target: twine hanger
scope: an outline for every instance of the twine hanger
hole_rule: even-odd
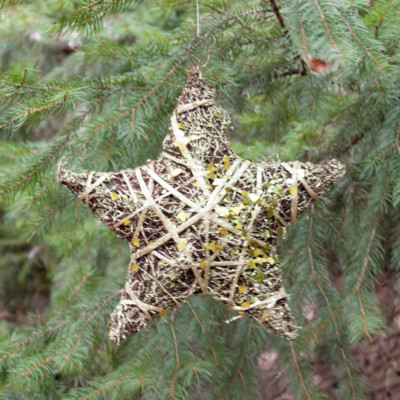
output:
[[[200,29],[199,4],[198,0],[196,0],[196,15],[197,19],[196,23],[197,25],[196,36],[191,39],[188,45],[188,56],[193,65],[198,68],[201,67],[205,67],[208,65],[210,58],[210,50],[207,42],[205,38],[200,36]],[[192,46],[194,42],[195,44],[194,48],[197,48],[200,44],[202,41],[205,45],[207,50],[207,58],[205,62],[204,62],[198,57],[194,54],[192,52]]]

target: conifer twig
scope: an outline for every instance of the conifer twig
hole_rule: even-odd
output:
[[[174,326],[176,309],[175,308],[172,312],[171,318],[171,322],[170,324],[174,343],[176,360],[176,366],[172,380],[170,392],[170,396],[171,398],[175,397],[175,388],[177,376],[177,374],[181,366],[179,351],[178,342],[175,331]]]
[[[90,274],[86,274],[74,290],[70,295],[66,301],[64,305],[57,314],[56,317],[57,318],[67,309],[72,300],[80,291],[89,279],[90,278]]]
[[[289,341],[291,350],[292,357],[296,367],[297,373],[299,377],[301,385],[305,394],[306,395],[308,400],[312,400],[305,385],[304,379],[302,375],[301,371],[297,358],[293,345],[293,341]]]
[[[61,353],[61,351],[60,351],[50,356],[49,356],[43,359],[37,363],[33,366],[26,370],[20,375],[23,377],[27,377],[31,375],[34,371],[47,364],[52,362],[57,355]]]
[[[313,221],[314,207],[312,204],[309,221],[309,228],[307,244],[308,253],[311,267],[311,272],[313,279],[324,299],[330,311],[331,315],[333,315],[333,308],[317,276],[315,269],[310,240],[312,236],[312,227]],[[344,362],[346,366],[346,371],[349,378],[349,383],[351,388],[353,400],[356,400],[356,396],[355,389],[353,382],[353,378],[350,369],[348,361],[341,338],[337,323],[335,318],[332,318],[338,343]]]
[[[55,102],[39,108],[31,109],[26,110],[23,114],[28,115],[34,114],[35,113],[40,112],[44,110],[56,107],[56,106],[61,104],[66,101],[68,96],[69,90],[66,90],[66,94],[65,95],[62,99]]]
[[[127,373],[120,378],[112,382],[110,382],[104,385],[97,389],[93,392],[86,396],[81,399],[82,400],[88,400],[100,394],[111,387],[116,386],[122,382],[128,379],[132,376],[131,373]]]
[[[184,60],[183,59],[174,64],[174,65],[164,76],[160,81],[160,82],[155,85],[139,100],[135,104],[132,109],[128,109],[121,113],[113,119],[105,123],[94,129],[94,134],[100,131],[117,122],[124,117],[132,113],[132,110],[135,109],[149,99],[167,79],[171,75],[183,64]]]
[[[246,340],[243,344],[241,353],[239,361],[232,376],[230,380],[218,398],[218,400],[220,400],[224,399],[224,395],[226,391],[235,381],[237,379],[237,375],[241,376],[241,370],[243,363],[245,354],[247,349],[251,334],[253,325],[253,320],[248,321],[248,328],[247,333]],[[247,386],[244,382],[244,386],[247,391]]]
[[[70,351],[65,357],[65,358],[68,362],[69,360],[76,349],[79,345],[80,343],[85,330],[87,327],[97,316],[104,308],[107,304],[117,296],[121,294],[121,289],[120,289],[115,292],[111,294],[105,299],[101,302],[99,306],[90,316],[85,322],[78,335],[76,341],[74,345]]]
[[[194,315],[200,326],[208,341],[213,355],[214,361],[216,366],[219,366],[218,360],[217,358],[215,349],[211,340],[206,330],[197,314],[192,306],[189,302],[185,303],[188,305]]]
[[[355,33],[347,20],[340,12],[336,7],[332,5],[331,7],[338,13],[341,18],[345,23],[350,33],[356,40],[364,50],[367,54],[378,67],[379,69],[383,68],[364,44],[361,41]]]
[[[343,54],[339,48],[334,40],[325,16],[320,5],[317,0],[313,0],[318,10],[318,12],[320,16],[326,31],[328,35],[328,37],[332,45],[335,49],[340,54],[342,58],[345,58]]]
[[[22,340],[17,344],[14,346],[6,353],[0,357],[0,363],[2,362],[22,347],[26,345],[33,339],[43,334],[45,334],[54,331],[58,329],[65,324],[68,320],[69,319],[64,319],[62,322],[53,327],[49,327],[43,330],[35,332],[35,333],[28,337]]]
[[[369,239],[366,250],[363,263],[358,279],[354,288],[354,291],[357,292],[359,291],[365,276],[365,275],[370,258],[370,254],[372,246],[376,233],[378,227],[378,223],[381,216],[380,210],[376,215]],[[388,175],[385,188],[383,192],[382,199],[385,200],[387,190],[390,182],[390,172]]]

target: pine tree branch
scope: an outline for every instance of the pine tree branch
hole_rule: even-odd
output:
[[[73,299],[80,291],[89,279],[90,278],[90,274],[86,274],[68,298],[65,303],[63,307],[60,309],[55,318],[56,320],[60,315],[61,314],[65,312],[65,311],[68,307]]]
[[[1,193],[2,197],[6,196],[6,195],[14,190],[23,184],[27,183],[31,180],[47,166],[47,165],[58,153],[66,144],[77,127],[84,119],[88,112],[75,119],[77,120],[73,123],[69,131],[65,136],[63,140],[54,148],[46,158],[46,159],[41,162],[38,167],[37,167],[29,174],[6,190]]]
[[[379,221],[381,217],[381,209],[376,214],[374,222],[368,242],[366,249],[362,267],[358,278],[355,286],[353,290],[358,293],[365,277],[366,272],[370,258],[370,254],[372,247],[373,242],[377,231]],[[391,176],[389,171],[388,174],[385,187],[382,194],[381,201],[385,201],[390,182],[390,178]]]
[[[62,327],[64,325],[65,325],[68,320],[69,319],[65,319],[58,324],[52,327],[49,327],[43,330],[38,331],[24,339],[14,346],[6,353],[0,357],[0,363],[1,363],[8,358],[18,350],[23,347],[30,343],[33,339],[41,335],[55,331]]]
[[[302,67],[303,68],[294,68],[286,70],[281,73],[279,73],[279,76],[285,77],[283,76],[298,75],[303,76],[307,75],[307,73],[306,69]]]
[[[310,214],[309,223],[309,227],[307,243],[307,247],[311,268],[311,274],[315,283],[323,297],[330,311],[331,315],[333,315],[334,311],[332,306],[322,286],[319,281],[317,274],[315,270],[313,256],[311,247],[312,227],[313,221],[314,207],[312,204]],[[341,353],[343,359],[346,366],[346,370],[349,380],[353,400],[357,400],[355,388],[353,382],[353,378],[351,373],[347,356],[344,350],[344,347],[337,324],[336,318],[332,318],[332,322],[333,322],[337,339]]]
[[[303,390],[308,400],[312,400],[310,395],[306,387],[301,371],[297,358],[293,345],[293,341],[289,341],[293,360],[296,367],[297,373]]]
[[[40,112],[44,110],[50,109],[55,107],[61,104],[66,101],[68,96],[69,90],[66,90],[66,93],[64,97],[60,100],[42,107],[37,108],[33,109],[29,109],[22,114],[29,115]]]
[[[337,155],[342,155],[352,148],[352,147],[365,137],[365,136],[367,132],[365,131],[364,131],[353,138],[352,138],[350,142],[345,145],[339,150],[334,153]]]
[[[177,375],[181,366],[178,343],[174,327],[175,316],[176,310],[175,308],[172,312],[170,325],[171,327],[172,334],[174,343],[176,360],[176,366],[172,380],[171,385],[170,392],[169,394],[171,398],[175,398],[175,387],[176,383]]]
[[[372,54],[368,49],[361,41],[355,33],[354,31],[347,20],[340,12],[335,6],[331,6],[339,15],[341,18],[345,23],[350,33],[360,45],[364,50],[367,54],[377,66],[380,70],[383,68]]]
[[[215,349],[209,335],[208,334],[201,321],[194,309],[189,302],[185,303],[188,305],[194,315],[207,339],[211,349],[215,364],[218,368],[219,365]]]
[[[286,26],[283,18],[279,8],[275,0],[270,0],[270,3],[272,7],[273,12],[275,15],[281,27],[285,37],[286,37],[290,44],[293,45],[289,32]],[[298,56],[297,56],[300,62],[301,67],[297,70],[300,72],[296,73],[297,74],[303,76],[303,75],[307,75],[307,67],[305,62],[299,54]],[[283,76],[295,74],[292,71],[292,73],[288,73],[284,75]]]
[[[0,100],[4,100],[3,99],[18,95],[22,95],[26,93],[23,91],[19,91],[21,92],[17,92],[5,94],[5,95],[0,97]]]
[[[176,63],[174,65],[164,76],[159,82],[155,85],[139,100],[134,104],[133,108],[125,111],[119,114],[118,116],[94,129],[94,133],[97,133],[102,130],[116,123],[121,119],[130,114],[132,115],[132,109],[135,109],[142,104],[148,100],[159,88],[167,79],[171,75],[186,61],[182,59]]]
[[[21,377],[27,377],[31,376],[34,371],[47,364],[54,362],[54,358],[58,356],[58,355],[62,352],[60,351],[50,356],[49,356],[35,364],[35,365],[24,371],[21,375]]]
[[[29,394],[30,394],[30,398],[32,398],[31,394],[32,392],[31,390],[23,386],[20,386],[8,384],[4,384],[1,389],[0,392],[0,394],[3,393],[5,388],[15,389],[19,392],[24,391]]]
[[[222,400],[225,398],[224,395],[225,393],[229,388],[235,381],[237,379],[237,375],[241,376],[241,370],[246,352],[248,346],[253,325],[253,320],[252,320],[248,322],[248,329],[246,339],[243,343],[240,356],[239,361],[231,378],[229,382],[223,390],[218,398],[218,400]],[[246,389],[247,390],[246,386],[244,386]],[[246,385],[245,382],[244,385]]]
[[[98,0],[79,9],[78,12],[82,12],[90,8],[95,7],[95,6],[100,4],[104,2],[104,0]]]
[[[304,51],[306,55],[310,53],[309,50],[307,38],[304,27],[303,22],[302,14],[299,6],[298,10],[299,20],[301,35],[302,33],[303,45]]]
[[[388,13],[390,9],[397,5],[396,3],[392,2],[390,2],[378,22],[374,25],[375,29],[375,38],[378,38],[378,35],[380,27],[382,24],[384,19]]]
[[[121,289],[120,289],[115,292],[111,294],[105,299],[101,302],[99,306],[90,316],[84,323],[78,335],[74,345],[69,352],[65,357],[66,360],[69,361],[72,355],[76,350],[79,346],[83,336],[87,327],[97,316],[108,304],[112,300],[119,295],[121,295],[122,291]]]
[[[112,382],[106,384],[97,389],[88,395],[82,398],[81,400],[89,400],[99,395],[108,389],[116,386],[132,377],[131,373],[127,373],[118,379]]]
[[[313,0],[313,1],[317,8],[322,21],[326,31],[328,35],[328,37],[332,45],[335,49],[341,56],[343,58],[345,58],[343,54],[339,48],[334,40],[333,36],[330,30],[325,16],[320,5],[317,0]]]
[[[273,11],[281,27],[285,33],[286,34],[288,33],[282,16],[280,12],[279,8],[276,3],[275,0],[270,0],[270,1],[272,8]]]

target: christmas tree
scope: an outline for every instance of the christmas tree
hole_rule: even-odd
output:
[[[383,367],[375,364],[375,376],[385,370],[379,390],[365,367],[369,349],[375,349],[382,332],[392,341],[399,293],[396,283],[400,259],[399,210],[400,188],[400,141],[397,66],[400,10],[394,2],[258,1],[199,1],[199,26],[196,17],[196,2],[174,1],[142,2],[109,0],[105,1],[34,1],[1,1],[0,144],[1,235],[0,356],[0,398],[9,399],[241,399],[276,398],[323,399],[394,398],[396,391],[396,358],[386,360]],[[296,325],[301,327],[293,341],[269,333],[248,317],[234,318],[237,314],[209,296],[196,296],[116,346],[108,340],[109,317],[119,300],[129,262],[129,249],[56,181],[57,164],[65,155],[70,170],[113,171],[132,169],[158,157],[178,100],[194,64],[204,64],[201,70],[208,85],[216,88],[215,102],[229,112],[235,125],[229,135],[234,150],[244,161],[271,163],[308,162],[321,165],[336,157],[347,170],[330,192],[292,222],[278,248],[283,279]],[[391,289],[385,316],[380,307],[382,281]],[[266,364],[275,366],[269,382],[262,380]]]

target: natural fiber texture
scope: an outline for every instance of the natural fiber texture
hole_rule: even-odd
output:
[[[110,337],[117,344],[129,335],[142,329],[152,319],[165,316],[168,310],[177,308],[191,296],[202,293],[209,294],[218,301],[226,303],[235,312],[253,317],[269,330],[292,340],[296,335],[296,327],[291,316],[287,295],[281,281],[281,270],[276,248],[278,238],[284,236],[287,225],[295,220],[312,200],[316,200],[344,174],[344,166],[334,159],[322,165],[295,162],[291,163],[272,162],[254,163],[240,158],[233,152],[227,134],[232,127],[226,111],[214,104],[214,91],[205,84],[199,70],[194,68],[171,119],[171,130],[164,141],[164,150],[160,158],[135,169],[129,169],[116,173],[104,173],[88,171],[70,172],[60,164],[56,178],[89,207],[97,218],[131,245],[131,260],[127,281],[120,301],[111,318]]]

